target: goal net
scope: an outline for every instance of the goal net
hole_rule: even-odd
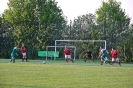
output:
[[[99,46],[100,48],[101,46],[105,48],[106,50],[106,40],[55,40],[55,47],[54,45],[55,50],[54,48],[55,54],[57,51],[57,47],[64,46],[64,47],[67,46],[72,46],[76,47],[76,51],[74,52],[76,52],[75,59],[83,59],[83,56],[88,49],[90,49],[92,52],[93,56],[97,56],[93,58],[97,58],[99,50]],[[56,60],[56,57],[53,58]]]

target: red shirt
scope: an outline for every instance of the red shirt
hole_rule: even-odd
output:
[[[26,50],[24,46],[21,47],[21,52],[24,53],[26,52]]]
[[[112,50],[111,52],[112,58],[117,58],[119,53],[118,50]]]
[[[64,52],[65,55],[70,55],[70,50],[69,49],[65,49]]]

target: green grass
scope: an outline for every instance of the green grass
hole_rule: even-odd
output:
[[[31,60],[28,62],[20,62],[22,61],[18,59],[17,58],[16,63],[13,63],[9,64],[9,59],[0,59],[0,88],[133,88],[133,64],[122,63],[122,64],[121,68],[116,62],[114,66],[110,66],[109,64],[104,64],[101,66],[99,62],[100,61],[93,62],[89,60],[90,61],[85,62],[81,60],[76,60],[74,65],[69,59],[69,63],[67,64],[66,65],[64,60],[50,60],[45,64],[41,63],[44,61],[42,60]]]

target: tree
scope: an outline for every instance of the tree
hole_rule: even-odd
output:
[[[62,33],[63,27],[63,26],[65,23],[66,22],[63,15],[62,9],[59,9],[61,8],[57,6],[57,2],[54,1],[56,0],[16,0],[9,0],[9,1],[8,5],[9,9],[5,10],[4,15],[4,19],[11,23],[12,24],[14,29],[13,32],[14,37],[15,35],[16,43],[20,45],[22,44],[20,43],[25,43],[26,47],[28,47],[29,57],[30,55],[32,59],[35,56],[37,56],[37,50],[42,49],[44,50],[47,45],[52,45],[54,44],[54,40],[62,38],[60,34]]]
[[[72,24],[71,31],[71,37],[75,39],[86,39],[95,40],[99,38],[95,35],[98,33],[98,32],[96,24],[96,16],[94,14],[88,13],[90,14],[87,14],[79,16],[78,17],[76,20],[75,18]]]
[[[116,1],[117,0],[108,0],[107,2],[103,1],[102,2],[102,6],[96,10],[96,13],[98,17],[97,18],[98,25],[100,25],[104,27],[100,29],[102,30],[100,31],[103,31],[103,35],[104,35],[103,39],[106,39],[108,42],[108,46],[116,46],[118,42],[120,42],[123,38],[124,36],[121,35],[127,30],[128,30],[129,25],[130,21],[130,18],[126,15],[124,10],[122,9],[121,9],[120,5],[121,7],[121,3]]]
[[[96,15],[90,13],[88,14],[87,14],[79,16],[78,17],[76,20],[75,18],[73,22],[70,21],[70,27],[68,24],[68,27],[67,27],[65,32],[64,35],[68,35],[68,38],[72,40],[101,40],[101,36],[99,35],[101,35],[98,29],[98,27],[96,21]],[[77,43],[73,43],[74,46],[77,46],[77,53],[76,51],[77,55],[76,53],[77,56],[75,56],[79,58],[79,55],[81,59],[82,58],[84,54],[85,53],[87,48],[89,48],[93,50],[93,55],[96,56],[97,56],[97,51],[100,45],[100,43],[88,42],[87,43],[83,42],[77,42],[79,43],[75,42]],[[71,43],[69,43],[70,44],[71,46]]]
[[[0,57],[5,58],[9,58],[10,56],[10,55],[12,48],[11,46],[15,45],[14,44],[14,37],[12,35],[12,31],[13,29],[11,23],[7,21],[3,18],[3,14],[0,18]]]

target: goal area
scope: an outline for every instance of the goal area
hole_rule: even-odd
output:
[[[46,49],[46,61],[48,58],[48,52],[49,50],[47,49],[51,48],[55,48],[55,46],[47,46]],[[69,46],[66,47],[72,48],[74,49],[73,58],[75,61],[76,51],[76,47],[74,46]],[[64,48],[67,46],[60,46],[56,46],[56,48]],[[56,51],[54,54],[54,61],[56,57]]]
[[[93,49],[94,53],[98,53],[96,51],[98,50],[100,46],[104,47],[106,50],[106,40],[55,40],[55,46],[47,46],[47,48],[50,47],[54,47],[55,49],[54,50],[55,54],[57,52],[57,48],[60,47],[67,47],[65,46],[70,47],[71,46],[76,49],[73,51],[75,52],[74,59],[75,61],[76,55],[79,55],[78,57],[80,58],[80,54],[82,54],[81,57],[85,51],[85,49],[90,49],[90,47],[92,51]],[[54,57],[54,60],[56,60],[56,57]]]

